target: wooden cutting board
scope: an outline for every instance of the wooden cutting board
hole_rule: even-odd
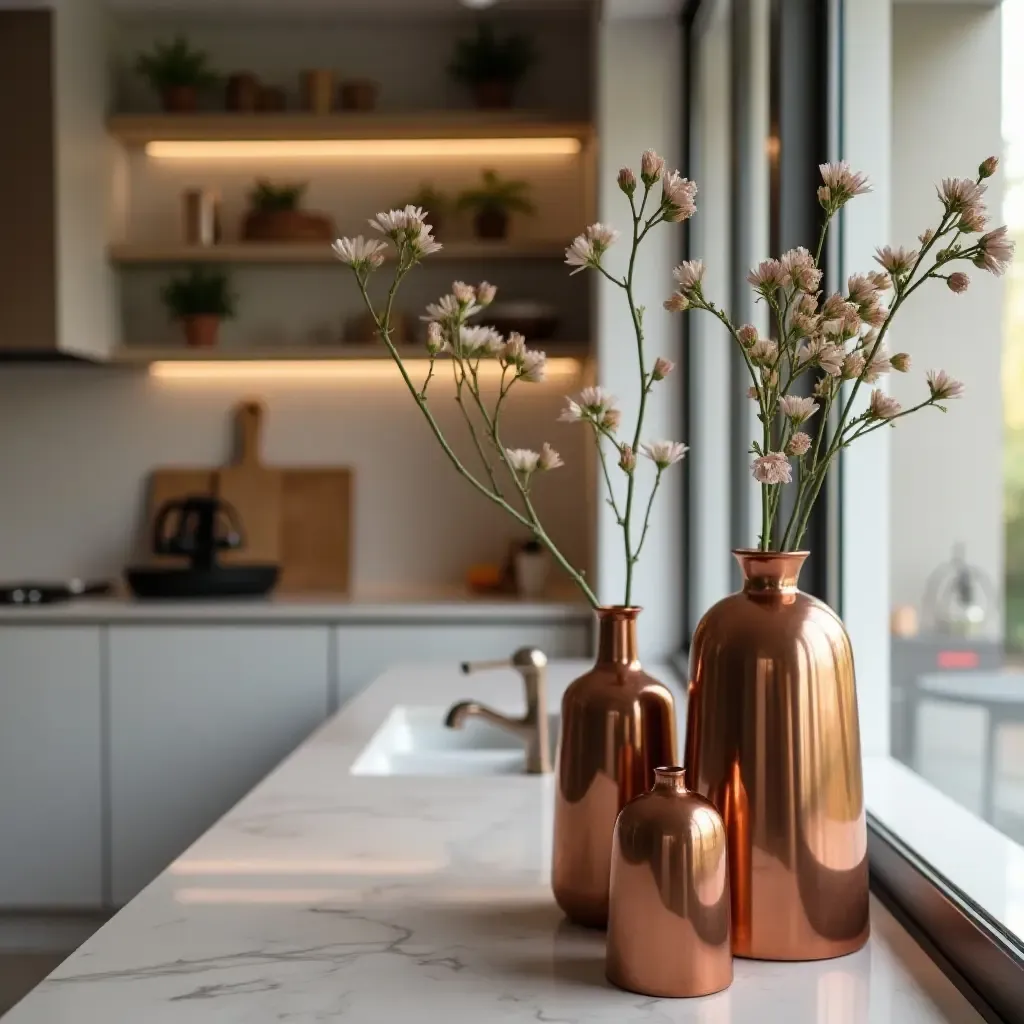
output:
[[[226,564],[279,563],[281,555],[282,472],[261,462],[261,441],[265,407],[257,400],[245,400],[236,409],[237,456],[234,464],[220,469],[216,475],[216,496],[234,508],[240,521],[244,544],[239,550],[222,552],[221,560]]]

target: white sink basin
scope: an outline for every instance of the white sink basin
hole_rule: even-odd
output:
[[[480,719],[470,717],[460,729],[449,728],[444,724],[447,708],[406,706],[401,705],[394,708],[352,765],[350,773],[355,775],[420,776],[478,776],[520,774],[525,773],[525,747],[523,741],[511,733]],[[557,739],[558,715],[551,717],[550,728],[552,749]]]

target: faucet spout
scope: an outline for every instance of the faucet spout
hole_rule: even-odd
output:
[[[445,719],[445,723],[448,728],[461,728],[469,717],[478,717],[484,719],[499,727],[522,736],[529,737],[532,726],[527,718],[516,718],[508,716],[475,701],[463,701],[457,703],[450,708]]]

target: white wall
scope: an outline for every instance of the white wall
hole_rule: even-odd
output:
[[[0,477],[4,482],[4,499],[0,504],[0,579],[115,575],[132,557],[133,542],[140,525],[147,475],[157,465],[218,465],[230,458],[231,408],[243,396],[262,393],[269,406],[264,459],[277,464],[344,464],[355,469],[354,585],[360,591],[457,583],[470,563],[501,561],[508,541],[520,535],[512,521],[488,507],[448,465],[409,396],[391,379],[370,382],[298,381],[254,388],[226,383],[156,381],[143,372],[89,366],[0,366]],[[578,524],[589,514],[583,481],[588,452],[579,433],[555,421],[571,380],[521,387],[519,397],[508,404],[504,434],[509,445],[535,446],[548,438],[568,464],[537,485],[536,502],[551,531],[572,560],[582,562],[588,555]],[[439,380],[433,399],[443,425],[458,428],[450,386]]]
[[[682,36],[676,17],[602,21],[599,39],[598,131],[602,144],[598,198],[599,220],[628,229],[629,205],[614,181],[618,168],[626,164],[637,169],[644,148],[656,148],[675,168],[681,153]],[[681,554],[684,532],[681,485],[685,464],[665,474],[644,553],[635,573],[633,603],[645,606],[640,629],[647,660],[677,653],[683,636]],[[637,303],[645,306],[645,356],[649,363],[658,355],[679,359],[680,322],[662,309],[662,302],[672,289],[671,268],[678,262],[681,243],[680,228],[666,225],[649,235],[636,265]],[[598,289],[599,382],[620,397],[626,423],[635,423],[639,386],[634,335],[628,307],[621,290],[604,281]],[[601,599],[609,603],[622,603],[625,573],[621,533],[610,510],[602,505],[598,526],[598,566]],[[682,384],[677,375],[657,387],[649,400],[644,432],[647,438],[680,438]],[[625,245],[622,240],[607,262],[617,272],[623,265]],[[649,464],[642,467],[641,484],[647,484],[652,477]]]
[[[1001,361],[1004,287],[1001,280],[977,270],[968,293],[956,297],[939,282],[914,296],[900,312],[893,348],[909,350],[915,359],[914,373],[892,376],[890,391],[906,405],[925,394],[923,371],[941,366],[969,385],[965,398],[950,404],[949,414],[918,415],[899,425],[891,436],[891,602],[920,606],[930,572],[949,558],[955,543],[966,542],[968,560],[982,569],[995,585],[1001,601],[991,623],[991,632],[1002,634],[1003,530]],[[975,6],[928,4],[896,7],[893,20],[892,242],[916,246],[916,235],[935,221],[940,210],[931,184],[946,176],[973,176],[980,159],[1001,152],[1000,11]],[[1002,174],[989,185],[989,207],[993,221],[1000,223]]]

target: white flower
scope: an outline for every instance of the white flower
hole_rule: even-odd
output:
[[[584,388],[576,401],[569,399],[559,419],[568,422],[584,420],[615,430],[622,416],[617,406],[617,399],[603,388],[595,386]]]
[[[645,443],[640,445],[640,452],[656,464],[659,470],[663,470],[682,459],[688,450],[688,446],[682,443],[668,440],[662,440]]]
[[[910,272],[918,258],[918,251],[905,249],[901,247],[894,249],[888,245],[877,249],[875,259],[880,264],[892,275],[899,276]]]
[[[426,321],[449,322],[458,317],[462,312],[460,303],[454,295],[444,295],[435,303],[428,304],[426,308],[426,315],[419,319]]]
[[[502,352],[504,345],[504,339],[494,328],[486,326],[462,326],[459,330],[457,355],[468,357],[495,356]]]
[[[788,395],[780,399],[779,406],[782,413],[795,425],[800,425],[813,416],[819,410],[819,405],[811,398],[792,395]]]
[[[618,239],[619,233],[616,229],[598,222],[588,226],[585,232],[586,236],[594,243],[595,247],[602,253]]]
[[[430,225],[419,225],[417,230],[408,233],[408,244],[411,253],[416,259],[435,253],[443,246],[432,237]]]
[[[409,223],[409,217],[405,209],[395,209],[379,213],[368,222],[372,228],[390,237],[394,237],[405,230]]]
[[[576,422],[584,419],[584,412],[580,404],[571,399],[566,398],[567,403],[565,408],[559,416],[558,419],[563,422]]]
[[[376,239],[366,239],[361,235],[354,237],[339,238],[333,243],[332,248],[337,258],[346,264],[358,269],[379,267],[385,261],[387,245],[384,241]]]
[[[549,471],[564,466],[564,462],[559,453],[552,448],[546,441],[542,446],[538,461],[538,468],[543,471]]]
[[[888,420],[893,418],[901,412],[901,406],[898,401],[881,390],[877,388],[871,392],[869,411],[870,418],[877,420]]]
[[[751,467],[753,476],[756,481],[763,484],[774,485],[792,482],[792,468],[786,455],[781,452],[770,452],[753,460]]]
[[[672,273],[679,286],[679,291],[685,296],[689,296],[699,287],[705,272],[705,266],[700,259],[686,261],[675,267]]]
[[[1007,226],[1002,226],[983,235],[978,241],[979,253],[974,259],[975,265],[998,276],[1006,270],[1013,257],[1015,247],[1015,243],[1007,237]]]
[[[529,449],[509,449],[505,448],[506,459],[513,470],[522,476],[527,478],[539,468],[540,454]]]
[[[478,286],[476,292],[477,303],[481,306],[486,306],[492,303],[496,295],[497,287],[483,280]]]
[[[663,178],[663,191],[662,202],[665,209],[665,218],[670,221],[678,222],[688,219],[696,212],[695,199],[698,189],[696,183],[680,175],[677,170]]]
[[[929,370],[926,377],[932,398],[938,400],[953,399],[961,397],[965,389],[963,383],[950,376],[945,370]]]
[[[473,286],[461,281],[455,281],[452,286],[452,293],[459,302],[464,305],[469,305],[475,302],[476,296],[476,292]]]
[[[546,355],[543,351],[527,350],[523,357],[522,364],[519,374],[520,379],[529,382],[540,382],[544,380],[546,369]]]
[[[565,251],[565,263],[576,268],[569,274],[571,276],[589,267],[596,268],[600,263],[600,258],[595,248],[594,242],[585,233],[577,236]]]

